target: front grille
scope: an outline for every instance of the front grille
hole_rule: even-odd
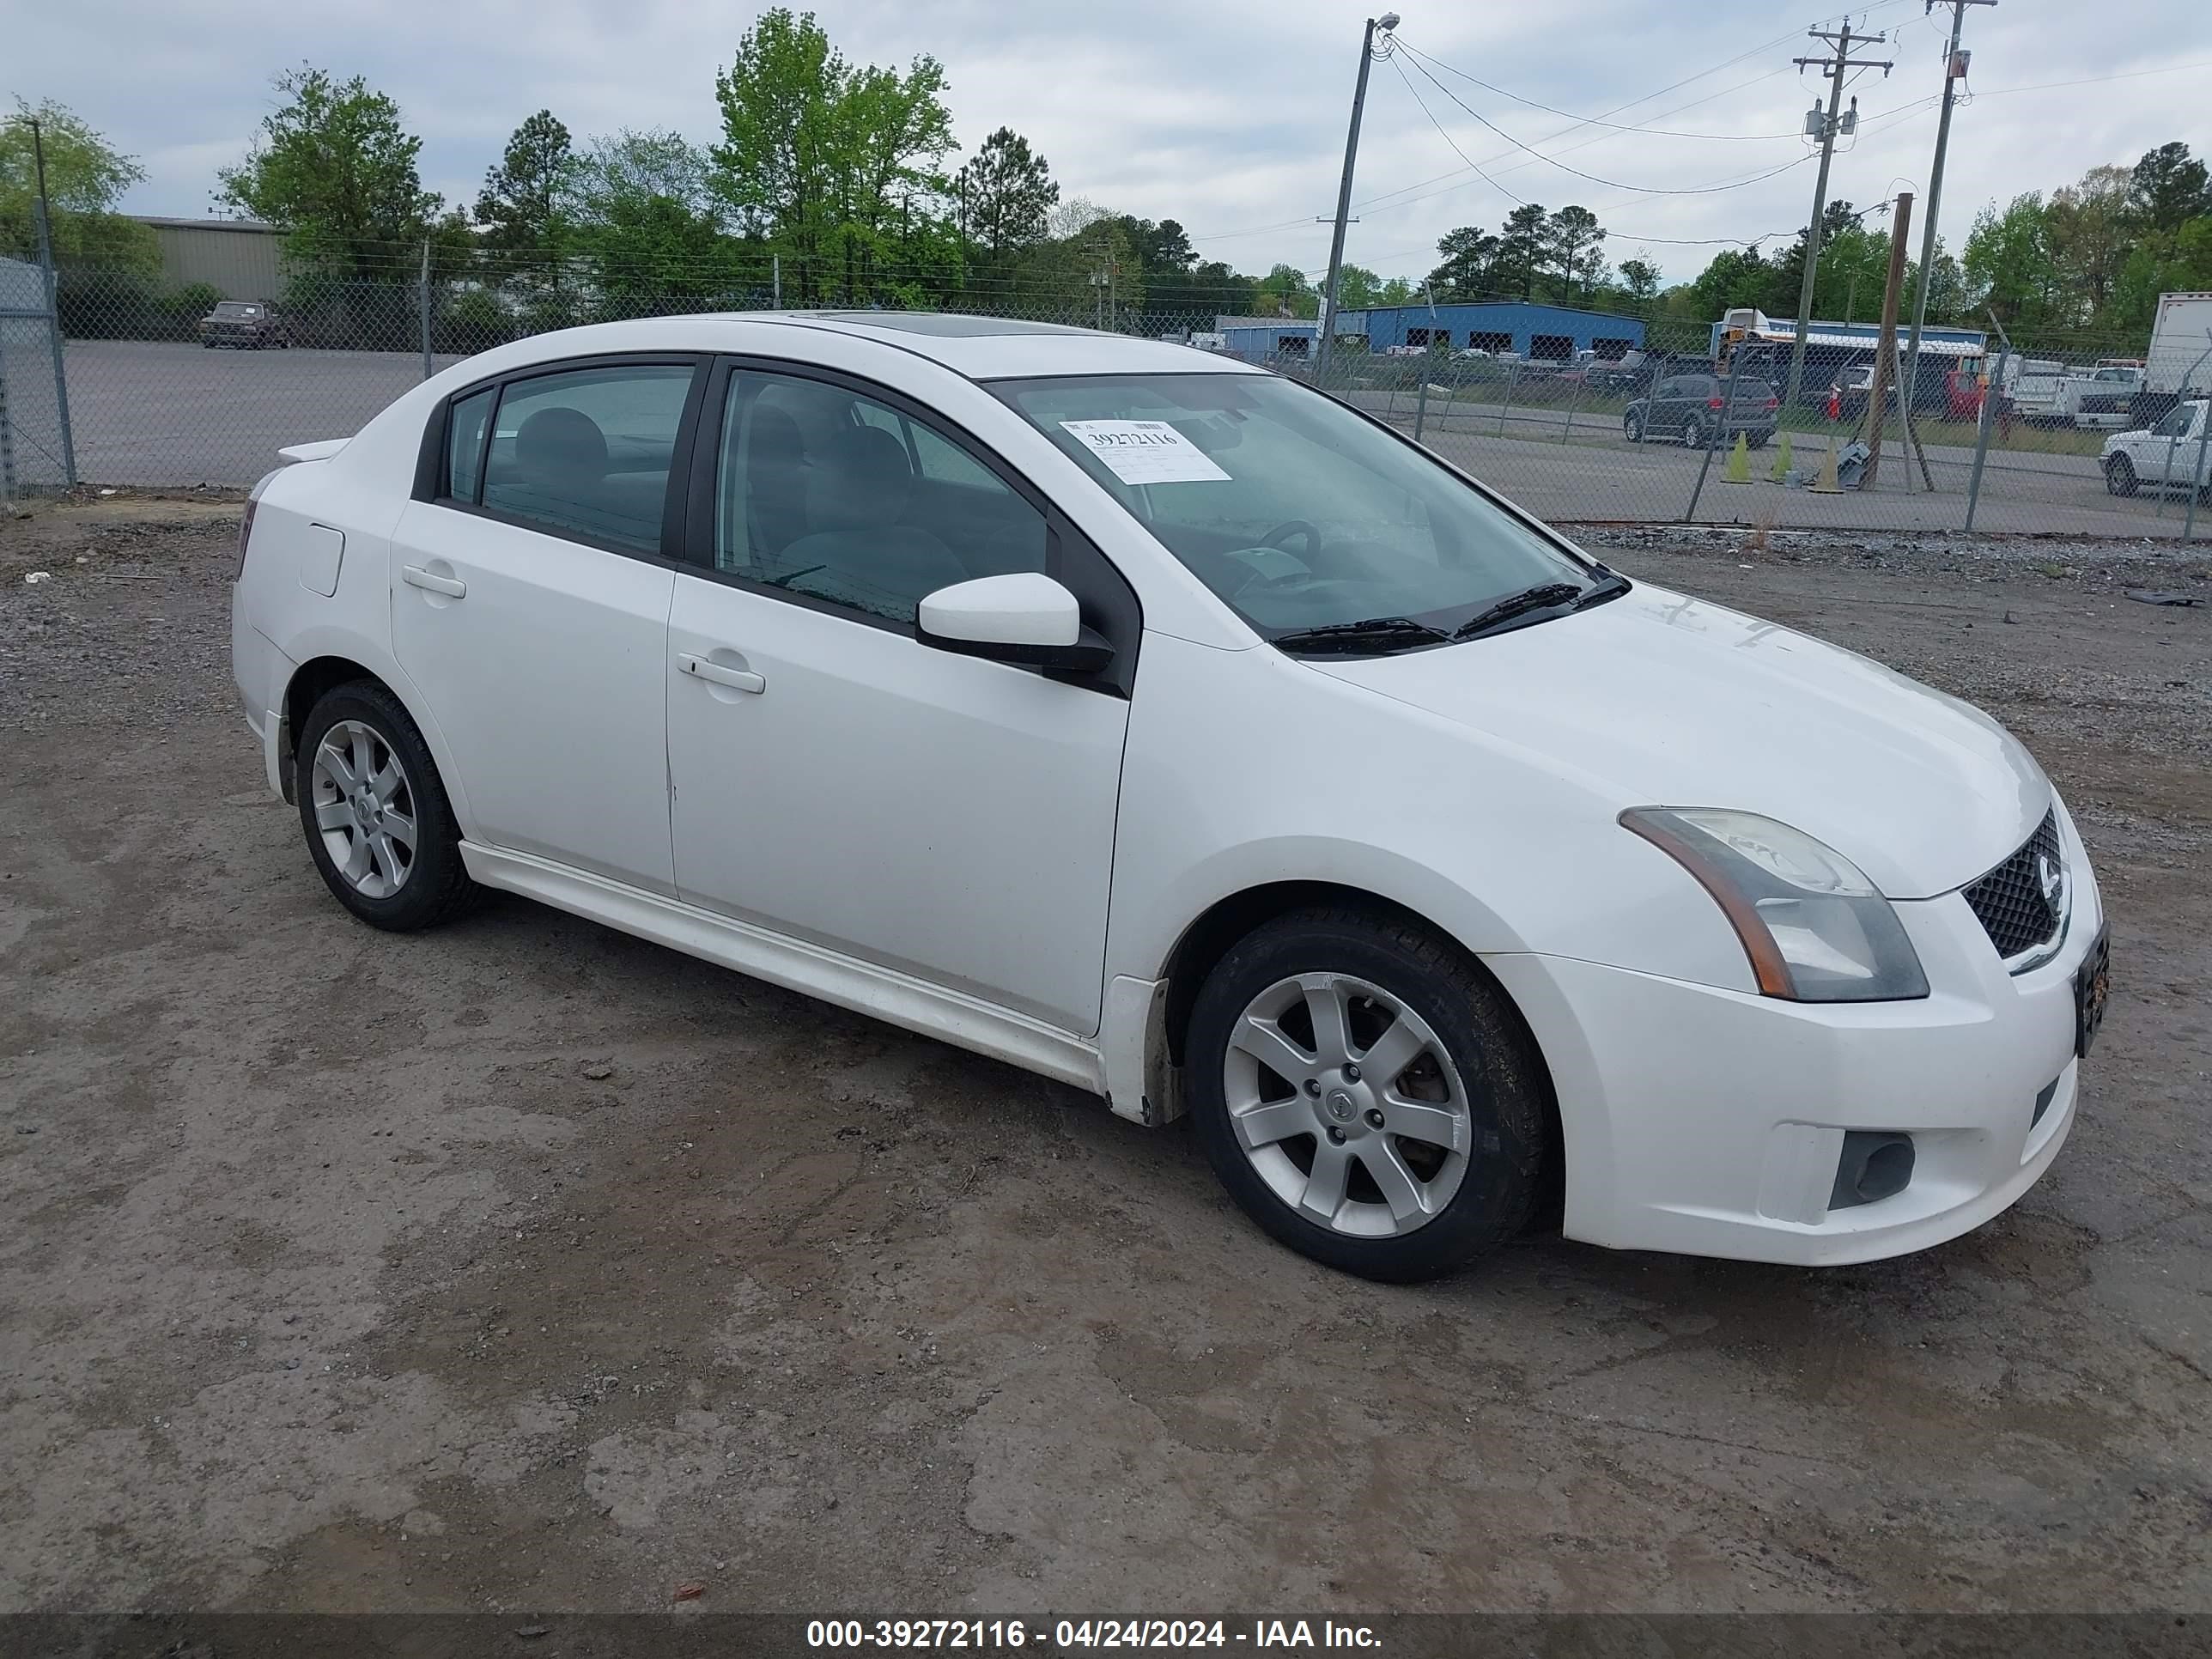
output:
[[[2053,813],[2048,814],[2029,840],[2010,857],[1963,890],[1967,902],[1984,928],[2000,957],[2009,960],[2050,941],[2060,930],[2063,915],[2063,860]],[[2042,880],[2045,865],[2061,874],[2062,884],[2056,893],[2046,896]]]

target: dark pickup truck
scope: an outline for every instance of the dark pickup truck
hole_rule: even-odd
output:
[[[225,345],[240,349],[288,348],[291,343],[283,323],[265,302],[222,301],[198,325],[201,343],[210,349]]]

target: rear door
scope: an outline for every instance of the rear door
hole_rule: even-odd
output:
[[[680,533],[680,483],[703,369],[696,357],[588,359],[539,368],[456,397],[395,533],[392,624],[396,653],[455,759],[472,840],[545,858],[667,895],[674,890],[665,747],[666,636],[675,562],[666,549]]]

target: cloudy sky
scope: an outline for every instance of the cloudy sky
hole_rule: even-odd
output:
[[[1459,224],[1495,225],[1518,199],[1590,206],[1609,229],[1612,259],[1644,253],[1675,281],[1696,274],[1720,241],[1784,240],[1808,215],[1814,169],[1798,130],[1822,82],[1790,61],[1820,49],[1802,31],[1841,18],[1814,0],[1709,0],[1689,9],[1640,0],[1401,0],[1403,50],[1373,70],[1346,257],[1389,275],[1425,273],[1440,234]],[[78,0],[68,6],[21,0],[7,25],[0,93],[60,99],[140,159],[149,175],[125,206],[154,214],[203,215],[216,168],[243,155],[277,70],[304,59],[387,90],[422,137],[425,185],[467,202],[518,119],[548,106],[581,137],[623,127],[670,126],[707,142],[718,129],[712,82],[753,11],[678,0],[352,0],[345,6],[252,0]],[[1365,7],[1348,0],[817,0],[817,15],[848,57],[887,64],[933,52],[947,66],[957,134],[969,149],[999,124],[1012,125],[1048,157],[1066,194],[1187,227],[1203,255],[1260,272],[1278,260],[1318,270],[1324,263],[1346,120]],[[1972,98],[1956,114],[1941,228],[1954,250],[1983,203],[2057,185],[2175,137],[2212,153],[2212,21],[2204,0],[2003,0],[1967,10]],[[1850,14],[1854,30],[1886,31],[1895,70],[1855,78],[1863,127],[1838,156],[1830,194],[1866,205],[1906,185],[1923,197],[1948,5],[1927,16],[1921,0],[1880,0]]]

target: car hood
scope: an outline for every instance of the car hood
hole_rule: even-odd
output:
[[[2051,785],[2022,745],[1981,711],[1848,651],[1716,605],[1640,583],[1626,594],[1583,612],[1455,646],[1364,660],[1309,659],[1316,671],[1425,710],[1583,780],[1616,805],[1729,807],[1763,814],[1812,834],[1855,861],[1888,896],[1916,899],[1948,891],[1983,874],[2024,842],[2051,804]]]

